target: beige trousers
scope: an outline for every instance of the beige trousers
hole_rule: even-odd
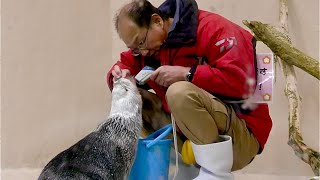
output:
[[[176,120],[176,124],[185,137],[180,136],[178,138],[179,153],[185,138],[189,139],[196,144],[207,144],[219,142],[219,135],[228,135],[232,137],[233,145],[233,164],[232,171],[237,170],[242,168],[249,164],[258,152],[259,148],[258,142],[252,133],[248,129],[244,120],[237,117],[231,106],[225,104],[217,98],[204,90],[186,81],[181,81],[171,85],[168,89],[166,95],[167,102],[171,112]],[[153,131],[162,127],[171,122],[170,115],[164,112],[161,107],[161,101],[156,95],[145,90],[140,90],[143,100],[143,111],[142,111],[144,123],[143,134],[146,135]]]

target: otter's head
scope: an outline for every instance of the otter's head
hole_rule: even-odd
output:
[[[120,78],[114,82],[114,84],[112,92],[112,102],[111,113],[122,113],[126,112],[137,113],[134,111],[141,111],[142,102],[140,94],[136,86],[133,82],[128,79],[124,78]]]

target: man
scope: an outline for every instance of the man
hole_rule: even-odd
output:
[[[257,154],[261,153],[269,135],[272,125],[267,104],[256,105],[255,109],[243,109],[240,102],[249,97],[255,87],[256,74],[255,59],[255,40],[251,34],[239,26],[216,14],[199,10],[194,0],[167,0],[159,8],[155,8],[147,0],[135,0],[121,8],[114,24],[120,37],[130,50],[121,54],[120,60],[112,67],[107,76],[108,85],[112,89],[113,80],[120,77],[127,77],[137,74],[146,64],[156,69],[147,83],[148,87],[154,90],[157,95],[151,95],[146,91],[142,91],[144,103],[143,119],[151,125],[153,129],[158,129],[170,120],[168,113],[172,113],[180,133],[191,141],[192,147],[196,161],[201,167],[199,175],[196,179],[234,179],[230,171],[241,169],[250,163]],[[158,96],[163,106],[157,106],[157,102],[153,96]]]

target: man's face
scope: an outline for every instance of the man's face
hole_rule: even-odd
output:
[[[152,16],[151,21],[149,27],[139,27],[133,22],[128,18],[125,16],[119,17],[118,26],[118,32],[120,37],[124,42],[128,48],[132,50],[134,56],[140,55],[145,56],[152,56],[157,55],[159,50],[165,39],[166,35],[163,29],[163,22],[160,16],[156,15],[157,17]],[[160,18],[162,22],[159,22]]]

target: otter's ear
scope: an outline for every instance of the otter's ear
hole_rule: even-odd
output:
[[[162,18],[158,14],[154,13],[153,15],[152,13],[151,20],[151,26],[153,25],[160,26],[158,27],[163,28],[164,24],[164,22]]]

